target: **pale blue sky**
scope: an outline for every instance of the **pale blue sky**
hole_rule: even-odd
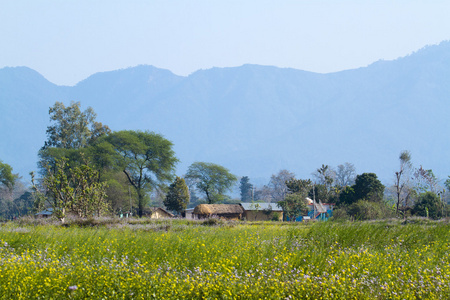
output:
[[[187,75],[199,69],[237,66],[248,63],[293,68],[324,73],[365,66],[380,59],[389,60],[404,56],[425,46],[450,39],[450,1],[386,0],[307,0],[283,1],[241,0],[205,1],[189,0],[182,1],[104,0],[57,0],[0,0],[0,68],[7,66],[27,66],[36,70],[56,84],[72,85],[94,73],[145,64],[167,69],[179,75]]]

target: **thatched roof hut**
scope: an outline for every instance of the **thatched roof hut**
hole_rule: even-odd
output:
[[[233,219],[239,219],[244,215],[244,210],[241,205],[237,204],[201,204],[196,206],[192,214],[197,216],[197,218],[207,218],[211,217],[216,216],[220,218]]]

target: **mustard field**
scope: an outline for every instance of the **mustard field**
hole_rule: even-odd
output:
[[[318,223],[309,225],[281,223],[231,223],[221,222],[211,227],[208,223],[169,220],[156,222],[129,224],[123,223],[93,227],[46,225],[31,225],[12,223],[0,224],[0,299],[270,299],[450,299],[450,225],[441,223],[402,224],[385,222],[363,223]]]

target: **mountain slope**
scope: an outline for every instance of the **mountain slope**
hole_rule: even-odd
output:
[[[386,182],[392,179],[400,151],[407,149],[412,152],[414,162],[433,169],[440,177],[446,177],[450,169],[445,150],[449,145],[444,134],[450,127],[447,117],[450,107],[450,42],[444,42],[439,45],[427,47],[405,57],[392,61],[379,61],[367,67],[328,74],[320,74],[291,69],[252,65],[230,68],[216,68],[198,71],[186,77],[175,75],[169,71],[146,66],[95,74],[72,87],[59,87],[50,83],[37,73],[27,68],[0,69],[0,97],[2,128],[8,128],[0,137],[9,146],[0,148],[0,159],[11,164],[17,172],[34,168],[36,151],[45,141],[45,128],[48,124],[48,108],[56,101],[80,101],[83,107],[92,106],[98,115],[97,119],[115,130],[128,129],[150,130],[161,133],[175,144],[175,150],[181,161],[177,172],[182,175],[193,161],[207,161],[222,164],[238,175],[267,178],[283,168],[293,171],[300,177],[307,177],[322,164],[335,165],[349,161],[355,164],[358,172],[375,172]]]

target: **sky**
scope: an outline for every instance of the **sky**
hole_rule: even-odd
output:
[[[250,63],[292,68],[322,73],[326,73],[366,66],[381,59],[390,60],[407,55],[427,45],[437,44],[450,38],[450,1],[444,0],[288,0],[269,1],[261,0],[222,0],[157,1],[147,0],[0,0],[0,67],[27,66],[37,71],[53,83],[60,85],[73,85],[95,73],[146,64],[169,70],[178,75],[189,75],[197,70],[215,67],[232,67]]]

